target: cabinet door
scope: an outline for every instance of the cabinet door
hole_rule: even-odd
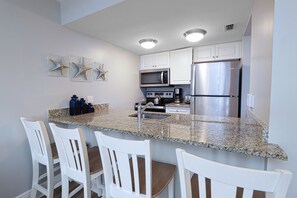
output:
[[[215,45],[212,45],[208,46],[198,47],[194,48],[194,62],[200,62],[213,61],[215,58],[215,54],[216,50]]]
[[[159,53],[153,54],[155,59],[155,64],[156,68],[169,68],[169,52],[161,52],[163,53]]]
[[[216,45],[216,54],[215,59],[218,60],[238,59],[241,58],[241,42],[231,42],[233,43],[228,43],[220,44]]]
[[[188,49],[184,49],[172,51],[170,53],[170,84],[176,85],[177,84],[190,84],[191,76],[192,53],[192,48],[186,48]]]
[[[142,70],[149,69],[153,69],[155,64],[155,60],[153,56],[154,55],[144,55],[139,59],[141,59],[141,63],[140,68]]]
[[[163,53],[159,53],[146,55],[141,56],[140,60],[141,64],[140,66],[140,70],[154,69],[165,68],[169,68],[169,52],[161,52]]]

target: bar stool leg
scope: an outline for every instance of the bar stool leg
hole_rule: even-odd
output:
[[[174,177],[173,177],[168,186],[168,198],[174,198]]]

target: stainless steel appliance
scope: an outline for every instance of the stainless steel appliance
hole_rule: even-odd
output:
[[[181,103],[182,97],[182,89],[180,88],[175,88],[174,91],[174,102],[177,103]]]
[[[194,64],[192,65],[191,88],[191,114],[205,115],[216,116],[220,116],[239,117],[239,107],[240,99],[239,95],[240,79],[240,67],[241,65],[239,60],[232,60],[230,61],[214,62]]]
[[[169,72],[169,68],[165,68],[163,69],[144,70],[140,70],[140,87],[152,87],[169,86],[170,79]]]
[[[145,106],[145,104],[149,102],[153,102],[154,104],[154,106],[148,106],[145,110],[145,111],[162,112],[166,112],[166,110],[165,105],[174,101],[173,92],[171,91],[149,91],[147,92],[146,93],[146,102],[142,103],[143,106]],[[137,110],[138,104],[139,103],[135,103],[134,109]],[[156,103],[156,98],[158,98],[158,103]]]

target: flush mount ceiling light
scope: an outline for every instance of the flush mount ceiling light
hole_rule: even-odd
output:
[[[205,31],[207,30],[199,29],[193,29],[186,31],[183,35],[185,36],[188,41],[192,42],[196,42],[202,39],[207,32]]]
[[[154,39],[141,39],[139,42],[142,47],[146,49],[150,49],[154,47],[156,46],[154,45],[156,45],[158,41]]]

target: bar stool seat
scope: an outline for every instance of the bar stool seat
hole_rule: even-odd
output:
[[[152,172],[151,170],[152,176],[152,197],[154,198],[159,196],[162,192],[169,184],[170,181],[174,178],[176,170],[176,166],[171,164],[165,163],[160,162],[152,160]],[[143,158],[139,158],[138,156],[138,162],[140,185],[140,191],[141,195],[146,193],[145,188],[145,159]],[[131,166],[132,164],[132,160],[130,164]],[[130,169],[132,170],[132,165]]]

